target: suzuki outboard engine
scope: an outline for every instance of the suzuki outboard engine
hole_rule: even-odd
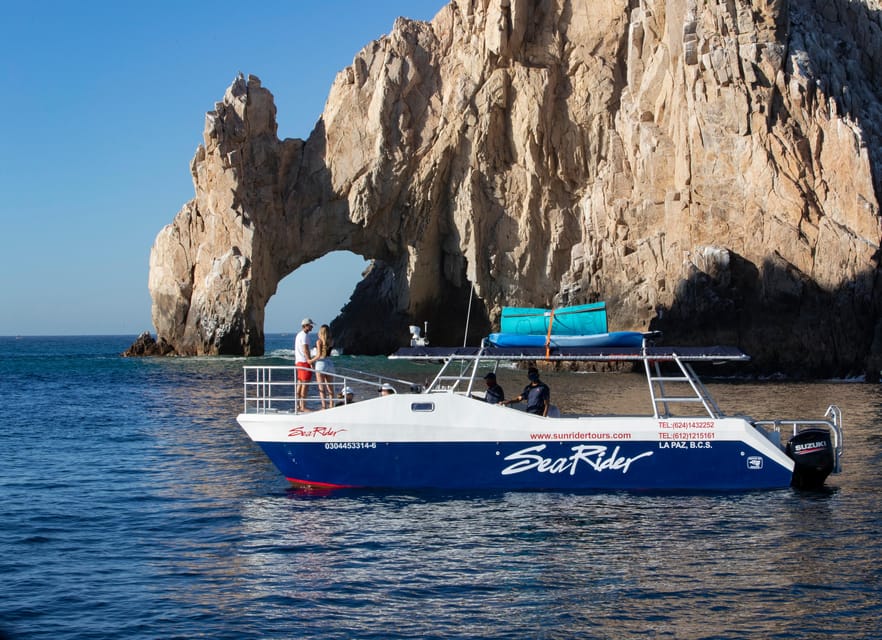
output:
[[[817,428],[810,428],[799,432],[789,440],[786,449],[786,453],[795,463],[792,479],[791,486],[798,489],[818,489],[822,487],[827,477],[833,470],[835,466],[835,454],[830,433],[827,429]]]

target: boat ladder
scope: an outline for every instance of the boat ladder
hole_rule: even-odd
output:
[[[670,404],[686,404],[701,405],[709,417],[714,418],[722,417],[722,413],[707,389],[695,373],[690,364],[675,354],[664,362],[675,362],[679,371],[675,371],[671,374],[662,374],[662,361],[645,358],[644,362],[655,418],[662,418],[673,417]]]

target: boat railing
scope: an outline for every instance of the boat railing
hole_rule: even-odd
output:
[[[350,387],[353,391],[353,401],[374,396],[385,385],[391,386],[394,392],[419,390],[419,386],[407,380],[340,367],[339,371],[323,373],[329,380],[325,383],[319,383],[312,368],[282,365],[244,366],[244,413],[299,413],[304,410],[312,411],[321,409],[323,404],[349,404],[349,400],[343,390]],[[298,369],[309,370],[313,374],[310,382],[297,381]],[[306,396],[302,407],[296,391],[300,385],[306,386]],[[320,387],[326,383],[330,392],[323,401]]]
[[[412,381],[391,376],[371,373],[356,369],[340,366],[335,366],[335,374],[340,377],[347,376],[354,379],[365,379],[374,381],[378,385],[385,383],[392,384],[397,388],[406,388],[412,391],[420,391],[422,387]]]
[[[830,432],[835,456],[835,464],[834,473],[839,473],[841,469],[840,460],[843,450],[842,417],[840,408],[836,405],[830,405],[825,414],[825,419],[785,419],[755,420],[751,423],[756,427],[781,433],[783,428],[787,428],[791,431],[790,435],[796,435],[803,430],[818,427],[825,428]]]

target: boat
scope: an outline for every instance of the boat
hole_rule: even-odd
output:
[[[558,335],[586,335],[607,333],[608,329],[605,301],[587,304],[570,306],[552,309],[525,307],[503,307],[500,322],[500,332],[506,334],[529,335],[546,335],[550,333]]]
[[[236,420],[288,480],[301,488],[344,489],[534,490],[735,491],[785,488],[820,489],[830,473],[839,473],[843,443],[841,411],[831,404],[823,417],[814,419],[754,419],[744,415],[724,415],[696,373],[696,364],[743,362],[750,358],[735,347],[682,347],[654,346],[655,335],[645,334],[641,345],[569,348],[497,347],[484,340],[479,347],[446,348],[422,346],[402,348],[389,358],[419,362],[439,368],[434,378],[427,384],[338,369],[334,385],[367,389],[368,398],[322,410],[300,411],[295,402],[296,366],[245,366],[244,371],[244,410]],[[545,417],[482,401],[478,388],[485,373],[506,366],[537,362],[635,364],[644,372],[652,409],[644,415],[571,415],[552,411]],[[380,395],[375,392],[383,382],[395,388],[395,393]]]
[[[618,332],[601,333],[586,335],[561,335],[557,334],[545,335],[530,335],[507,333],[491,333],[486,340],[498,347],[619,347],[631,346],[637,347],[642,344],[643,332],[625,331]]]

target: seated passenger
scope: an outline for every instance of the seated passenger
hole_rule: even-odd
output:
[[[390,383],[383,383],[379,390],[379,394],[382,396],[394,394],[395,390]]]
[[[352,388],[346,385],[339,396],[340,400],[337,401],[336,405],[347,404],[351,404],[354,400],[354,392]]]

